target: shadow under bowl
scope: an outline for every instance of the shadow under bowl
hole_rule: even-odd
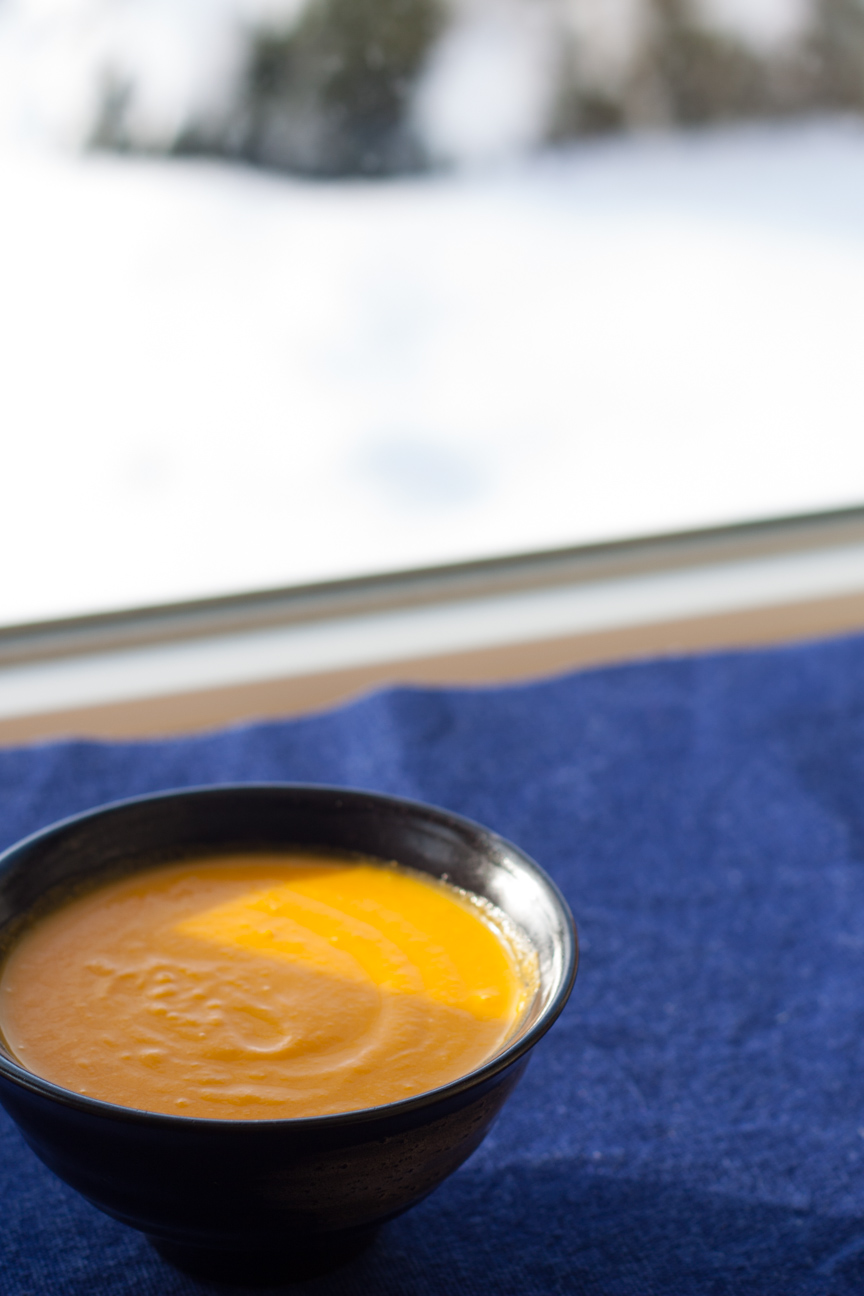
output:
[[[529,1052],[560,1013],[572,989],[577,963],[576,935],[570,911],[553,881],[517,847],[471,821],[424,804],[342,788],[280,784],[215,786],[139,797],[100,808],[49,827],[0,854],[0,953],[50,893],[189,855],[252,849],[323,849],[399,862],[489,899],[527,934],[539,958],[539,987],[530,1010],[504,1048],[476,1070],[438,1089],[383,1106],[318,1117],[253,1121],[190,1118],[128,1108],[73,1093],[24,1069],[0,1041],[0,1100],[40,1160],[99,1209],[146,1234],[168,1260],[195,1272],[228,1280],[304,1276],[349,1259],[373,1234],[377,1226],[414,1205],[440,1184],[476,1149],[526,1066]]]

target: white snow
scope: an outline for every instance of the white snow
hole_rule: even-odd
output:
[[[0,154],[0,551],[0,622],[10,622],[858,503],[864,499],[864,385],[860,358],[864,303],[864,126],[838,121],[623,139],[478,171],[380,183],[306,183],[218,165],[102,157],[64,158],[6,147]]]
[[[816,0],[697,0],[696,7],[702,21],[712,28],[726,31],[750,43],[756,50],[769,51],[791,44],[805,34],[815,15]]]
[[[431,156],[439,161],[468,166],[500,161],[543,143],[553,112],[561,32],[549,5],[527,5],[521,0],[464,0],[451,23],[433,49],[414,96],[413,125]]]

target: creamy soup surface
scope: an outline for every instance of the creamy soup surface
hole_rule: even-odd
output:
[[[500,1050],[532,1000],[536,986],[536,959],[526,940],[491,904],[418,873],[373,861],[345,861],[316,855],[254,854],[197,859],[143,871],[75,898],[29,927],[12,949],[0,974],[0,1029],[10,1049],[27,1069],[70,1090],[132,1108],[209,1118],[270,1119],[340,1112],[391,1102],[438,1087],[469,1072]]]

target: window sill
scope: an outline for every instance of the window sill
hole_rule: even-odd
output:
[[[864,509],[457,566],[119,615],[0,631],[0,743],[13,744],[61,736],[134,737],[203,729],[250,719],[289,715],[325,707],[384,684],[490,684],[548,675],[583,666],[656,655],[815,637],[864,628]]]

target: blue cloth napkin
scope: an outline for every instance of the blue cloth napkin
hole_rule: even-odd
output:
[[[221,781],[284,779],[352,785],[434,802],[484,822],[521,845],[557,879],[572,905],[582,937],[582,966],[571,1005],[538,1050],[520,1087],[481,1150],[426,1202],[385,1228],[371,1250],[343,1270],[296,1287],[312,1296],[539,1296],[837,1295],[864,1292],[864,640],[855,638],[818,645],[627,665],[534,685],[482,690],[391,690],[323,715],[168,741],[124,743],[71,742],[0,752],[0,836],[3,845],[62,816],[137,792]],[[223,1290],[172,1271],[136,1233],[100,1215],[44,1170],[0,1112],[0,1290],[4,1296],[187,1296]]]

